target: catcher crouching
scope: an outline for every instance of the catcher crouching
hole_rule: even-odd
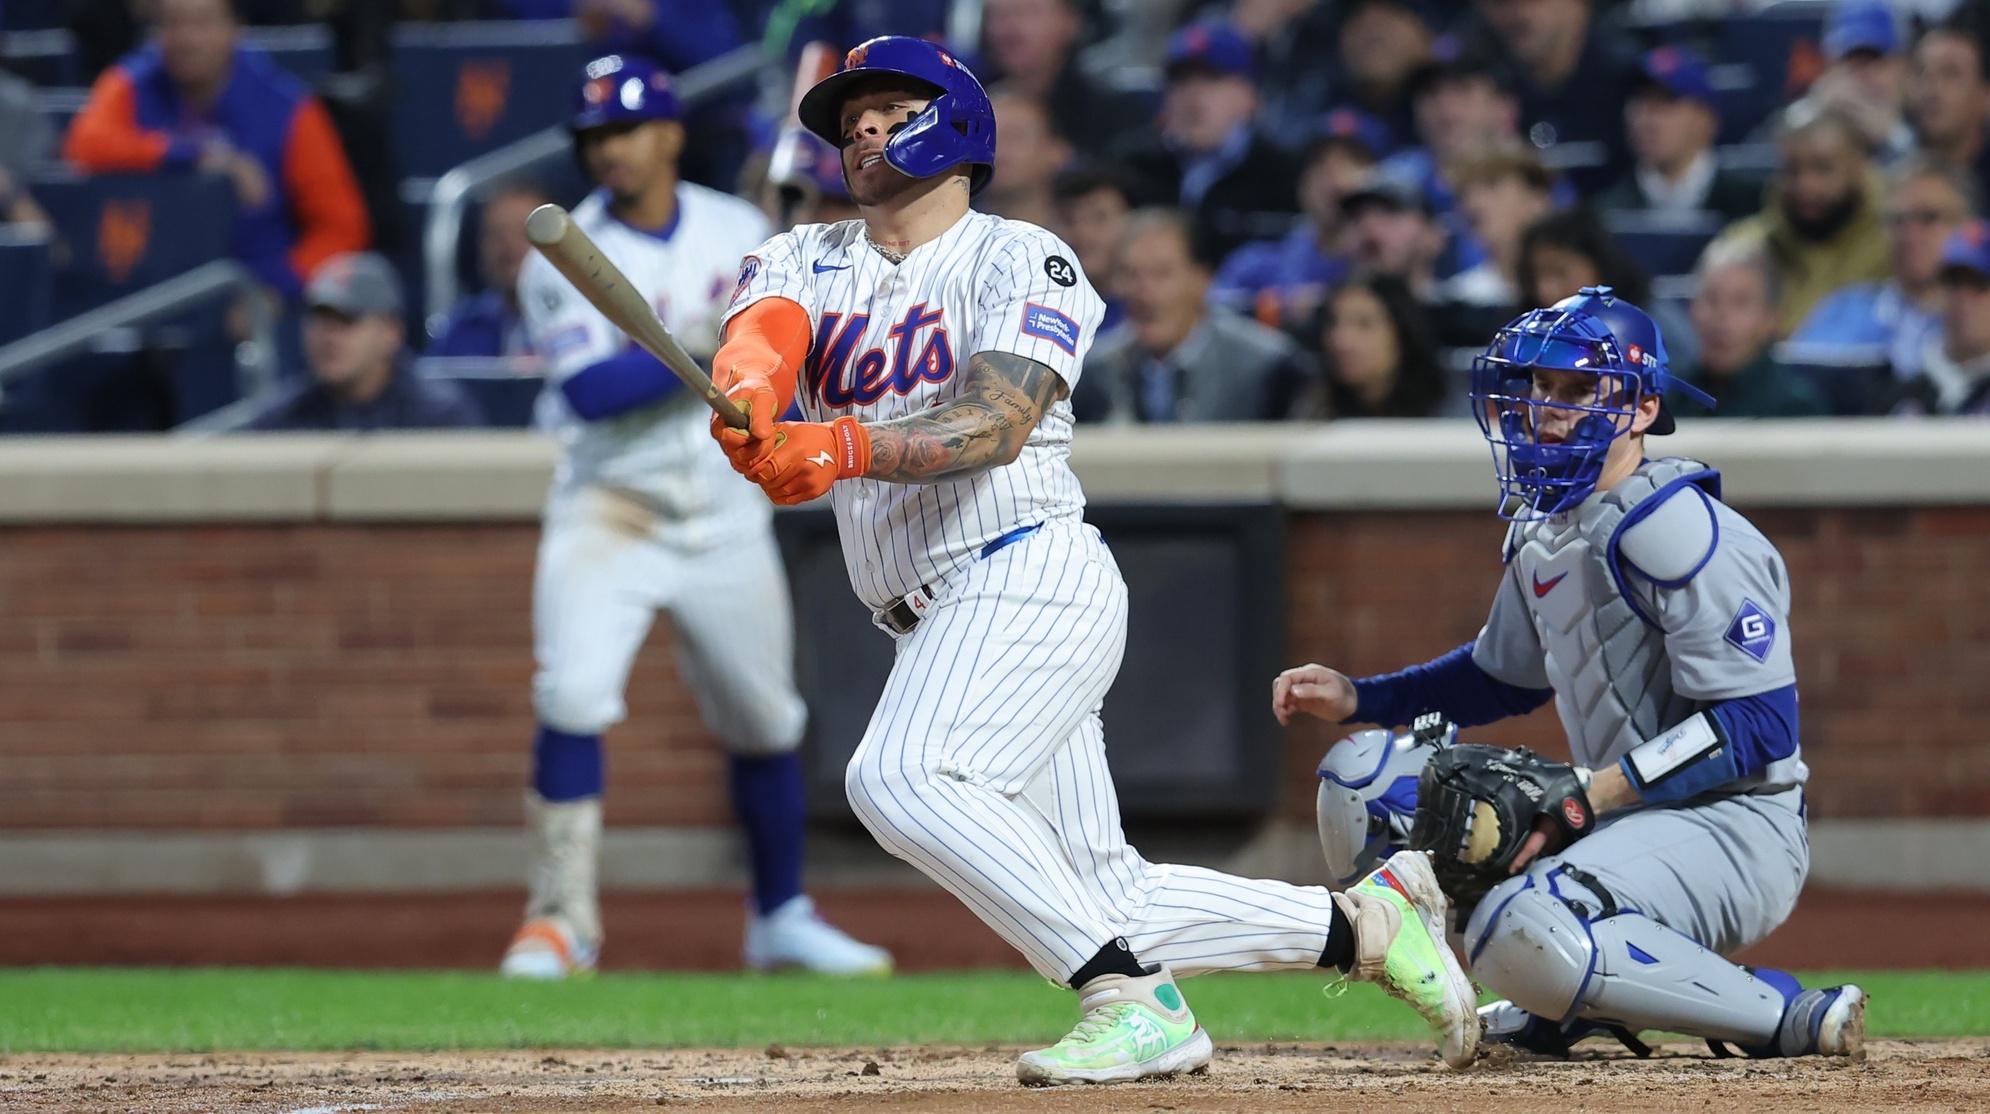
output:
[[[1660,1029],[1704,1037],[1716,1054],[1862,1056],[1866,994],[1856,985],[1804,989],[1790,974],[1724,959],[1766,936],[1791,913],[1809,866],[1786,566],[1773,544],[1720,499],[1719,472],[1689,458],[1647,458],[1645,438],[1674,430],[1662,396],[1669,388],[1712,401],[1668,372],[1663,341],[1648,315],[1598,286],[1506,325],[1474,364],[1472,402],[1494,458],[1502,517],[1511,520],[1497,593],[1479,638],[1421,666],[1356,681],[1318,664],[1289,669],[1274,682],[1273,709],[1283,723],[1300,711],[1336,722],[1416,724],[1410,732],[1363,730],[1335,745],[1319,768],[1322,847],[1337,877],[1353,878],[1402,845],[1426,851],[1461,920],[1456,944],[1478,981],[1507,999],[1481,1009],[1487,1038],[1557,1055],[1587,1036],[1610,1033],[1642,1053],[1636,1033]],[[1519,750],[1455,742],[1455,731],[1530,711],[1554,699],[1574,764]]]

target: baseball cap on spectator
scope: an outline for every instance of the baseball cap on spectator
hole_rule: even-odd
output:
[[[1373,161],[1388,155],[1394,149],[1394,139],[1388,126],[1371,114],[1352,106],[1342,106],[1330,110],[1321,118],[1308,146],[1309,156],[1307,161],[1329,147],[1345,146]]]
[[[1711,82],[1707,65],[1697,54],[1677,46],[1662,46],[1647,52],[1641,60],[1635,88],[1656,88],[1673,98],[1698,101],[1717,112],[1719,107]]]
[[[1375,174],[1359,187],[1346,194],[1340,202],[1343,218],[1353,218],[1366,209],[1380,207],[1399,212],[1415,211],[1429,214],[1431,210],[1425,192],[1414,183],[1389,174]]]
[[[1178,30],[1168,39],[1163,68],[1168,81],[1189,74],[1213,75],[1255,79],[1256,67],[1253,49],[1249,41],[1231,23],[1214,19],[1197,21]]]
[[[1940,272],[1944,279],[1952,275],[1969,277],[1990,283],[1990,221],[1977,219],[1964,224],[1949,236],[1943,247]]]
[[[1856,52],[1865,51],[1884,56],[1893,54],[1900,49],[1900,38],[1893,14],[1886,4],[1877,0],[1842,0],[1833,9],[1827,21],[1822,46],[1829,60],[1836,61]]]
[[[329,310],[350,318],[372,315],[400,315],[403,305],[400,281],[391,264],[380,254],[372,252],[341,253],[328,259],[314,271],[304,293],[306,308]]]

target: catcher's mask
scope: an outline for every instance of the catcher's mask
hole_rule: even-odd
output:
[[[1540,519],[1560,513],[1580,504],[1595,488],[1612,441],[1629,433],[1641,400],[1661,396],[1659,415],[1646,432],[1657,436],[1672,432],[1676,423],[1661,401],[1663,392],[1673,387],[1709,408],[1715,403],[1705,392],[1670,375],[1663,341],[1656,323],[1639,308],[1616,297],[1610,287],[1596,285],[1545,309],[1529,311],[1500,329],[1484,352],[1474,360],[1470,393],[1477,422],[1490,445],[1500,492],[1499,514],[1506,519]],[[1591,380],[1580,398],[1536,390],[1536,371],[1577,372]]]

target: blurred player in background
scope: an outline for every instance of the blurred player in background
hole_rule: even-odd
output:
[[[753,874],[753,903],[743,954],[749,968],[796,966],[837,975],[888,971],[891,957],[821,922],[801,888],[804,780],[797,752],[807,714],[793,683],[790,600],[765,498],[738,479],[704,436],[705,409],[660,362],[635,347],[536,254],[521,271],[519,300],[533,348],[549,365],[543,417],[559,431],[564,451],[546,510],[534,592],[538,731],[528,812],[537,843],[525,921],[501,962],[506,975],[555,979],[594,967],[602,938],[596,883],[603,783],[602,733],[625,716],[623,693],[632,664],[658,610],[671,614],[683,677],[696,695],[703,720],[728,746],[733,805],[744,830]],[[711,353],[739,258],[770,232],[765,219],[750,203],[679,180],[675,164],[684,138],[668,77],[651,62],[609,55],[588,64],[571,124],[578,156],[600,190],[575,209],[574,218],[645,294],[669,329],[693,352]]]
[[[1021,1057],[1018,1076],[1028,1084],[1120,1081],[1204,1070],[1214,1050],[1173,980],[1200,971],[1328,967],[1381,985],[1419,1010],[1454,1067],[1471,1062],[1477,1035],[1474,995],[1442,941],[1444,904],[1424,855],[1404,853],[1346,894],[1145,861],[1125,840],[1106,756],[1100,707],[1125,651],[1127,589],[1099,533],[1083,521],[1084,496],[1067,463],[1074,419],[1068,401],[1104,307],[1064,243],[1038,226],[971,211],[970,196],[989,181],[995,160],[995,113],[981,85],[950,52],[921,40],[890,36],[861,44],[799,103],[802,124],[841,149],[841,166],[863,220],[803,226],[772,238],[744,259],[713,376],[752,419],[746,432],[712,426],[733,465],[785,505],[831,496],[853,589],[897,646],[883,698],[845,773],[851,807],[883,847],[949,889],[1047,978],[1079,992],[1082,1020],[1061,1042]],[[775,421],[796,401],[809,421]],[[738,595],[727,606],[759,608],[759,598]]]
[[[1671,374],[1657,325],[1607,287],[1595,287],[1511,321],[1474,364],[1472,399],[1495,458],[1503,517],[1513,519],[1492,611],[1477,639],[1425,664],[1359,681],[1315,663],[1287,670],[1274,681],[1272,710],[1282,724],[1301,711],[1332,722],[1403,724],[1430,711],[1466,728],[1556,704],[1575,765],[1485,746],[1430,754],[1371,730],[1336,745],[1322,766],[1321,831],[1331,870],[1346,879],[1408,836],[1435,849],[1444,876],[1447,850],[1467,847],[1485,869],[1463,883],[1447,878],[1464,920],[1462,948],[1478,981],[1508,1000],[1485,1007],[1487,1038],[1553,1054],[1604,1031],[1640,1050],[1635,1034],[1649,1028],[1699,1036],[1756,1057],[1862,1056],[1866,997],[1857,985],[1804,989],[1787,972],[1739,966],[1724,958],[1764,938],[1792,912],[1810,865],[1787,569],[1779,552],[1750,522],[1720,501],[1720,473],[1693,459],[1647,456],[1646,436],[1674,432],[1668,389],[1709,407],[1713,399]],[[1528,786],[1541,811],[1509,828],[1482,806],[1453,812],[1431,773],[1468,754],[1501,756],[1471,776]]]

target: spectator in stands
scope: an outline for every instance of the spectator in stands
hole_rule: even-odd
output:
[[[1375,116],[1398,135],[1409,136],[1415,128],[1411,97],[1412,77],[1435,60],[1432,14],[1420,0],[1356,0],[1344,7],[1337,43],[1346,96],[1357,106]]]
[[[232,251],[262,282],[293,300],[316,267],[335,255],[364,248],[369,240],[368,218],[341,144],[323,105],[299,82],[255,49],[238,43],[239,26],[229,0],[159,0],[155,40],[99,77],[82,112],[73,120],[64,144],[64,157],[87,171],[104,173],[196,170],[225,175],[234,187],[237,203]]]
[[[1881,187],[1855,125],[1835,110],[1826,109],[1807,114],[1792,110],[1786,117],[1780,148],[1780,167],[1763,211],[1728,228],[1715,244],[1751,243],[1768,252],[1781,293],[1780,317],[1783,335],[1793,331],[1827,294],[1854,283],[1883,280],[1887,274],[1887,248],[1880,210]]]
[[[1445,245],[1446,233],[1429,209],[1423,194],[1413,185],[1379,173],[1343,197],[1341,208],[1349,260],[1356,277],[1391,276],[1401,281],[1419,301],[1427,304],[1437,298],[1436,262]]]
[[[1348,272],[1342,237],[1341,202],[1345,195],[1364,185],[1390,143],[1382,123],[1358,109],[1338,108],[1327,114],[1319,134],[1304,153],[1298,181],[1298,204],[1304,220],[1282,239],[1251,242],[1224,259],[1215,277],[1212,296],[1232,308],[1252,314],[1265,323],[1296,330],[1315,317],[1326,291]]]
[[[1518,271],[1521,235],[1526,227],[1551,209],[1555,177],[1532,150],[1521,145],[1486,152],[1459,165],[1454,176],[1459,205],[1475,240],[1488,252],[1485,261],[1444,281],[1439,294],[1445,301],[1481,307],[1515,307],[1519,300]]]
[[[1080,420],[1151,423],[1279,419],[1289,417],[1317,379],[1317,366],[1288,336],[1207,301],[1211,272],[1194,251],[1192,228],[1184,215],[1168,209],[1148,209],[1129,215],[1112,282],[1126,303],[1126,320],[1101,339],[1088,357],[1073,406]]]
[[[1052,120],[1043,102],[1016,89],[1000,86],[991,96],[1003,153],[986,188],[978,200],[977,209],[1049,228],[1055,221],[1054,178],[1072,158],[1071,146],[1053,129]]]
[[[1810,382],[1774,359],[1770,349],[1779,332],[1777,270],[1756,246],[1715,244],[1705,253],[1697,272],[1699,287],[1689,312],[1702,346],[1698,365],[1684,375],[1718,402],[1711,412],[1689,398],[1675,397],[1667,402],[1682,416],[1715,416],[1725,418],[1767,418],[1817,416],[1828,412],[1823,397]],[[1671,361],[1674,368],[1683,368],[1675,356]]]
[[[1896,171],[1884,207],[1892,275],[1885,281],[1849,286],[1823,299],[1789,338],[1793,360],[1841,366],[1886,364],[1900,382],[1917,377],[1929,339],[1938,333],[1944,290],[1940,280],[1944,247],[1951,235],[1981,210],[1977,183],[1966,171],[1928,159],[1915,159]]]
[[[1123,235],[1126,218],[1132,209],[1132,187],[1117,169],[1099,164],[1082,164],[1060,173],[1053,183],[1056,219],[1050,227],[1076,252],[1081,267],[1105,302],[1105,313],[1098,331],[1101,335],[1118,324],[1125,309],[1111,285],[1115,253]]]
[[[1257,61],[1258,125],[1269,137],[1296,147],[1309,134],[1316,120],[1334,101],[1334,75],[1320,61],[1333,53],[1340,16],[1339,5],[1320,0],[1236,0],[1226,5],[1229,21],[1254,47]]]
[[[366,431],[479,426],[484,418],[474,402],[453,382],[426,379],[414,371],[404,345],[403,304],[399,281],[389,261],[374,252],[341,254],[321,264],[305,291],[304,351],[311,378],[280,387],[247,427],[256,430]]]
[[[1447,386],[1429,322],[1408,287],[1394,277],[1379,275],[1349,281],[1337,287],[1322,309],[1317,334],[1325,357],[1326,383],[1324,412],[1316,416],[1334,418],[1418,418],[1438,416],[1446,399]]]
[[[1646,53],[1624,110],[1624,125],[1634,162],[1632,172],[1594,198],[1600,210],[1644,210],[1685,213],[1708,210],[1731,222],[1759,210],[1762,198],[1759,185],[1719,167],[1713,147],[1720,128],[1717,103],[1704,61],[1689,51],[1668,45]]]
[[[1915,46],[1908,98],[1909,113],[1925,154],[1972,171],[1980,187],[1990,181],[1990,142],[1986,142],[1986,130],[1990,130],[1990,54],[1972,23],[1952,22],[1929,29]]]
[[[1833,9],[1826,26],[1822,44],[1828,64],[1797,104],[1811,110],[1835,108],[1856,124],[1876,162],[1887,167],[1913,153],[1916,139],[1903,114],[1908,68],[1894,14],[1883,0],[1842,0]]]
[[[1906,385],[1905,398],[1895,412],[1908,414],[1990,416],[1990,223],[1976,218],[1952,233],[1943,251],[1940,270],[1942,325],[1939,334],[1929,339],[1920,374]]]
[[[1645,310],[1658,325],[1673,367],[1692,367],[1698,360],[1699,346],[1689,320],[1671,303],[1655,299],[1646,270],[1623,250],[1592,209],[1583,206],[1555,210],[1530,223],[1521,235],[1517,273],[1522,302],[1528,306],[1550,306],[1588,286],[1610,285],[1621,298]]]
[[[1048,107],[1054,130],[1080,150],[1097,155],[1128,134],[1144,130],[1151,125],[1153,112],[1145,97],[1112,88],[1084,72],[1076,57],[1083,21],[1081,0],[987,0],[983,13],[982,36],[991,77],[1039,99]]]
[[[27,192],[28,177],[35,167],[51,155],[51,130],[47,120],[35,102],[33,86],[18,76],[0,71],[0,222],[17,226],[47,226],[47,217]]]
[[[1602,29],[1594,19],[1593,0],[1478,0],[1476,8],[1514,63],[1520,100],[1522,128],[1531,144],[1542,149],[1573,144],[1593,145],[1590,149],[1573,151],[1566,172],[1581,186],[1601,187],[1628,170],[1629,158],[1623,141],[1621,112],[1637,70],[1637,60],[1628,40]]]
[[[1448,169],[1487,149],[1522,143],[1518,128],[1519,103],[1503,70],[1482,54],[1462,51],[1448,44],[1438,58],[1412,74],[1409,88],[1420,147],[1399,151],[1386,158],[1383,169],[1390,177],[1418,183],[1436,214],[1449,214],[1455,209],[1455,196]]]
[[[558,5],[541,2],[528,4],[532,18],[552,18],[572,14],[587,40],[602,52],[626,52],[652,58],[674,73],[724,55],[747,41],[732,6],[724,2],[672,3],[667,0],[569,0],[570,12],[558,12]]]
[[[1229,24],[1207,20],[1189,25],[1170,37],[1165,58],[1166,89],[1157,133],[1142,133],[1124,151],[1122,159],[1136,181],[1137,202],[1143,205],[1178,205],[1192,215],[1201,255],[1219,259],[1248,241],[1282,235],[1295,223],[1296,205],[1292,192],[1296,161],[1252,126],[1258,102],[1251,45]]]
[[[450,357],[519,357],[531,354],[517,303],[517,278],[531,247],[523,232],[527,215],[551,198],[541,187],[528,181],[502,184],[484,200],[479,221],[479,272],[485,289],[462,299],[450,312],[427,350],[427,355]]]

